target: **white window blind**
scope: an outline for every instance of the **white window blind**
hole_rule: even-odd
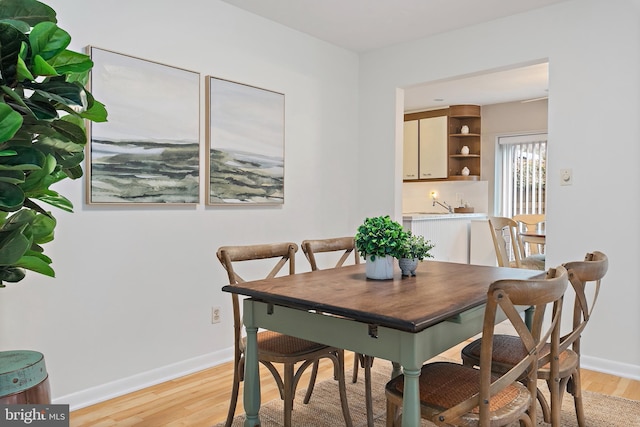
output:
[[[500,195],[502,216],[510,217],[520,214],[544,214],[546,210],[546,157],[547,133],[543,134],[530,134],[498,137],[498,145],[501,157],[501,188]]]

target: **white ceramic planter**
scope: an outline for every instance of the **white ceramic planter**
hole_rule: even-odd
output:
[[[370,260],[368,254],[366,257],[366,277],[371,279],[382,280],[387,280],[393,278],[394,268],[394,258],[390,256],[382,257],[376,256],[374,261]]]

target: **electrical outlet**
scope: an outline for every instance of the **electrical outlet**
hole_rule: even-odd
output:
[[[213,324],[220,323],[221,319],[221,308],[217,306],[213,306],[215,307],[212,307],[211,316],[211,323]]]

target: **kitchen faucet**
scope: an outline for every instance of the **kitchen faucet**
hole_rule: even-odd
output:
[[[433,201],[433,206],[435,206],[437,204],[448,210],[449,213],[452,213],[452,207],[445,202],[442,203],[436,200],[434,196]]]

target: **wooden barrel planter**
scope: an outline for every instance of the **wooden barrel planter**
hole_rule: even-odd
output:
[[[0,352],[0,404],[50,404],[51,402],[49,381],[44,359],[44,356],[39,352],[23,350],[17,350],[15,351],[6,351]]]

